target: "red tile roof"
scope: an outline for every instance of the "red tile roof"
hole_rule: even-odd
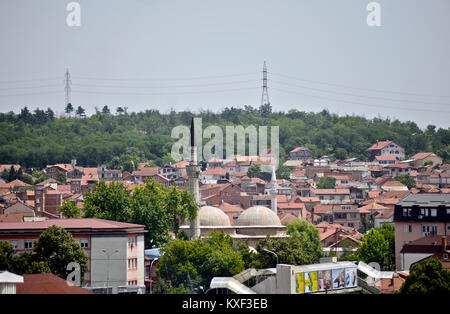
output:
[[[395,161],[397,160],[396,156],[392,156],[391,155],[387,156],[375,156],[376,160],[381,161]]]
[[[332,195],[350,194],[350,190],[348,189],[312,189],[313,193],[317,195],[325,195],[334,194]]]
[[[387,146],[388,145],[394,142],[392,141],[377,141],[377,143],[373,145],[368,149],[369,151],[372,150],[380,150]]]
[[[61,227],[65,229],[115,229],[138,228],[142,228],[146,226],[140,225],[113,221],[93,218],[72,218],[70,219],[51,219],[44,221],[31,222],[13,223],[4,223],[0,224],[0,231],[13,230],[33,230],[46,229],[53,225]]]
[[[290,151],[291,153],[300,151],[301,150],[309,150],[308,148],[301,146],[299,147],[297,147]]]
[[[24,282],[16,284],[16,293],[19,294],[92,294],[92,292],[86,290],[80,287],[76,286],[70,286],[67,281],[53,274],[23,274]]]
[[[417,160],[421,160],[431,156],[438,156],[431,152],[424,152],[422,153],[418,153],[411,157],[411,159]]]

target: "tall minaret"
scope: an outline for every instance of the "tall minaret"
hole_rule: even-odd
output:
[[[190,165],[186,167],[188,179],[189,192],[193,194],[195,200],[199,205],[199,181],[200,167],[197,162],[197,148],[195,140],[194,124],[194,120],[193,118],[191,123],[190,138],[190,146],[191,150]],[[198,214],[190,223],[190,238],[194,240],[200,238],[200,220]]]
[[[275,170],[275,166],[273,166],[272,171],[271,188],[270,192],[271,196],[271,202],[272,212],[273,210],[276,215],[277,213],[277,189],[278,185],[277,183]]]

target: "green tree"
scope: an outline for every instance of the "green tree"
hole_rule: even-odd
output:
[[[296,219],[287,225],[287,234],[293,236],[297,236],[302,240],[303,246],[304,251],[312,257],[314,263],[318,263],[321,256],[323,256],[323,252],[319,233],[318,229],[314,225],[309,222],[305,220],[300,220]]]
[[[406,186],[408,187],[408,189],[414,188],[416,185],[414,179],[412,178],[407,174],[402,174],[404,175],[399,175],[393,178],[396,180],[400,182]]]
[[[266,181],[270,181],[271,179],[272,174],[268,172],[263,172],[260,165],[253,165],[248,168],[247,176],[250,178],[259,178]]]
[[[80,218],[81,216],[81,212],[79,207],[71,200],[68,199],[64,201],[64,202],[60,209],[61,212],[65,218]]]
[[[102,108],[102,112],[100,112],[104,115],[108,115],[110,114],[110,110],[108,106],[106,105]]]
[[[131,220],[132,222],[146,225],[148,232],[145,234],[147,247],[158,246],[162,245],[170,240],[170,232],[178,233],[179,227],[179,223],[187,219],[191,220],[197,216],[198,206],[191,194],[186,189],[181,190],[173,186],[166,188],[160,183],[153,180],[147,183],[142,187],[136,187],[131,198],[130,207],[132,215]]]
[[[74,239],[70,233],[63,228],[53,225],[43,232],[35,243],[33,250],[34,253],[33,260],[37,262],[47,262],[52,273],[64,279],[66,279],[68,275],[71,271],[67,270],[68,263],[75,262],[80,265],[81,277],[82,279],[87,269],[87,262],[88,260],[80,244]]]
[[[423,263],[414,265],[410,270],[410,274],[402,285],[398,293],[404,294],[421,295],[450,295],[450,271],[444,268],[441,261],[434,257],[426,259]]]
[[[180,239],[173,240],[166,244],[162,249],[163,253],[158,262],[158,273],[160,277],[171,282],[174,287],[186,287],[191,291],[201,286],[209,286],[210,282],[213,277],[230,277],[244,270],[245,263],[240,252],[246,249],[242,248],[234,247],[232,237],[223,233],[212,232],[204,241],[200,240],[191,241]]]
[[[74,109],[71,103],[68,103],[65,108],[65,112],[70,118],[70,116]]]
[[[299,236],[288,236],[290,237],[276,239],[269,236],[257,243],[256,249],[258,253],[255,255],[255,259],[251,266],[258,269],[265,268],[276,267],[277,258],[272,254],[264,250],[265,249],[275,252],[278,256],[278,263],[281,263],[295,265],[299,265],[312,264],[314,259],[314,258],[305,252],[303,243]]]
[[[101,180],[95,184],[93,190],[85,193],[84,204],[85,217],[88,218],[93,217],[103,219],[126,222],[131,222],[132,213],[130,208],[131,198],[131,191],[127,189],[122,181],[113,181],[107,184],[105,180]]]
[[[334,189],[335,187],[336,179],[333,177],[321,177],[318,182],[316,186],[319,189]]]
[[[132,193],[121,181],[113,181],[108,184],[103,180],[96,184],[92,191],[86,193],[84,204],[85,217],[93,217],[118,221],[127,222],[145,225],[148,231],[145,235],[146,247],[160,246],[169,241],[171,237],[170,232],[178,233],[179,224],[187,219],[193,219],[197,216],[198,207],[191,194],[186,190],[180,190],[173,186],[166,188],[160,183],[154,181],[148,182],[143,186],[136,187]]]
[[[395,253],[394,228],[388,224],[384,224],[380,229],[371,229],[361,240],[361,242],[357,250],[357,256],[366,263],[377,262],[383,270],[395,270]]]
[[[291,169],[288,167],[286,165],[285,167],[281,161],[280,163],[277,170],[276,171],[276,175],[277,179],[280,179],[289,180],[290,178]]]
[[[66,184],[67,179],[65,174],[63,172],[59,171],[57,171],[56,177],[56,181],[60,184]]]
[[[334,154],[336,158],[336,159],[343,160],[347,159],[348,157],[348,153],[344,148],[340,148],[340,147],[335,149]]]
[[[85,112],[85,108],[84,110],[81,106],[78,106],[77,110],[75,111],[77,112],[75,112],[78,117],[84,117],[86,116]]]
[[[13,273],[20,274],[18,275],[26,274],[47,273],[51,273],[49,266],[47,261],[35,261],[32,252],[24,252],[19,254],[13,255],[13,246],[9,243],[5,241],[0,241],[0,270],[7,270]]]

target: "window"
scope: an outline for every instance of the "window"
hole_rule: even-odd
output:
[[[450,215],[450,208],[448,208],[446,210],[448,215],[449,213]]]
[[[348,227],[352,227],[353,228],[354,227],[354,223],[348,223]]]
[[[18,241],[16,240],[10,240],[9,242],[13,247],[13,249],[18,249]]]
[[[352,219],[356,219],[357,218],[357,214],[355,213],[350,213],[350,218]]]
[[[33,241],[31,240],[24,240],[24,249],[32,249],[33,247]]]
[[[137,269],[137,258],[130,258],[132,259],[128,259],[128,269]]]
[[[437,210],[438,209],[434,208],[429,209],[431,210],[431,215],[429,216],[433,217],[436,217],[437,215]]]
[[[412,225],[404,225],[404,231],[405,233],[410,232],[412,232]]]
[[[403,215],[404,217],[408,217],[411,216],[411,208],[403,208]]]
[[[87,239],[80,239],[80,244],[82,248],[88,248],[89,246],[89,240]]]
[[[133,247],[137,245],[137,237],[135,236],[131,237],[129,237],[128,240],[128,245],[129,247]]]
[[[425,217],[429,216],[429,209],[427,208],[421,208],[421,215],[425,216]]]

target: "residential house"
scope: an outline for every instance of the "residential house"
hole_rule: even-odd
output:
[[[399,160],[403,160],[405,156],[404,150],[405,149],[393,141],[377,141],[376,144],[372,145],[368,150],[371,154],[370,159],[371,161],[376,160],[376,156],[394,156]]]
[[[415,166],[423,166],[425,162],[432,162],[432,166],[438,165],[442,165],[443,159],[437,155],[431,152],[426,152],[424,153],[418,153],[411,157]]]
[[[395,205],[394,217],[395,235],[396,269],[401,270],[406,269],[407,265],[402,261],[401,252],[404,245],[423,237],[431,235],[448,235],[450,232],[450,227],[449,223],[450,217],[450,194],[439,194],[431,193],[429,194],[410,194]]]
[[[290,151],[290,160],[307,160],[312,159],[312,151],[308,148],[300,146],[301,147],[297,147]]]

